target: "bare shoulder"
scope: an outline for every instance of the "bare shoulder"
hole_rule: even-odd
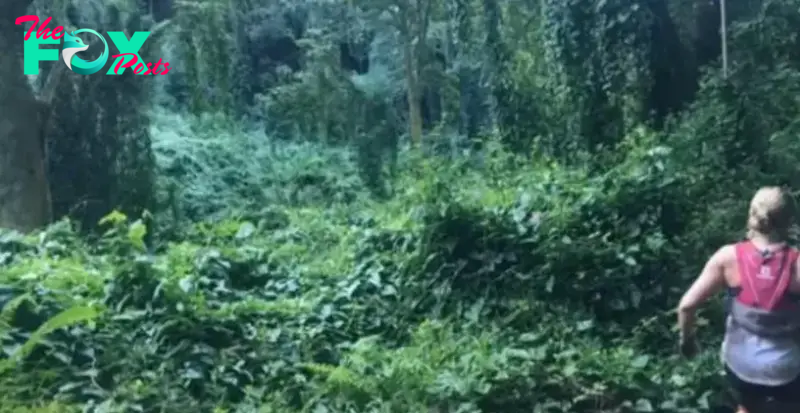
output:
[[[737,285],[739,281],[738,278],[736,250],[736,244],[728,244],[718,249],[711,258],[707,265],[711,271],[722,277],[729,286]]]
[[[716,251],[712,256],[708,262],[712,263],[723,266],[727,265],[736,261],[736,244],[727,244]]]

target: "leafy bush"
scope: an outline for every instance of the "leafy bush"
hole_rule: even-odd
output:
[[[218,218],[232,211],[242,210],[257,211],[269,206],[340,203],[352,202],[364,193],[352,155],[349,150],[332,148],[313,143],[274,142],[261,132],[219,115],[204,115],[198,118],[158,111],[153,112],[153,144],[160,172],[161,199],[164,209],[171,210],[173,217],[181,221],[197,221],[208,218]]]

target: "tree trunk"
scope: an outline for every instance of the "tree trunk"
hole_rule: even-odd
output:
[[[409,121],[410,133],[412,145],[416,146],[420,144],[422,139],[423,125],[422,126],[421,98],[418,74],[417,63],[418,56],[414,47],[411,43],[410,39],[406,40],[404,58],[405,74],[407,86],[407,97],[409,113]]]
[[[486,59],[485,66],[486,76],[492,92],[489,97],[489,101],[487,102],[490,126],[490,130],[493,130],[497,124],[499,106],[502,102],[498,98],[500,94],[500,66],[505,58],[500,29],[501,21],[501,9],[498,0],[483,0],[484,23],[486,34],[484,44]]]
[[[51,219],[51,208],[50,193],[45,171],[45,152],[42,131],[43,118],[45,105],[38,101],[23,71],[23,26],[13,24],[16,17],[26,14],[25,10],[32,0],[0,0],[0,6],[10,18],[0,19],[0,48],[5,56],[0,61],[0,128],[0,227],[27,232],[47,225]]]
[[[478,118],[480,114],[475,112],[475,95],[474,90],[477,86],[473,76],[469,52],[469,45],[472,35],[469,11],[469,4],[467,0],[453,0],[448,2],[449,19],[451,26],[451,30],[454,34],[454,51],[453,56],[449,57],[448,62],[452,62],[456,68],[459,93],[459,113],[458,126],[459,134],[465,136],[472,141],[478,134]]]

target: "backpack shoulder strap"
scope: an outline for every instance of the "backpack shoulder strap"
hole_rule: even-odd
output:
[[[748,305],[755,305],[757,301],[753,289],[750,287],[754,284],[751,279],[751,266],[748,261],[748,257],[752,252],[752,245],[747,241],[743,241],[734,245],[736,257],[737,269],[739,280],[739,290],[735,297],[738,302]]]
[[[783,270],[786,280],[786,284],[785,293],[788,294],[789,293],[789,289],[795,276],[797,268],[797,262],[800,257],[800,250],[792,247],[788,247],[785,249],[786,257],[786,263]]]
[[[778,278],[774,293],[767,304],[766,309],[774,309],[783,299],[789,291],[789,287],[791,283],[793,273],[794,263],[797,258],[797,253],[795,249],[786,247],[782,249],[782,255],[780,265],[776,274]]]
[[[748,261],[754,249],[751,243],[747,241],[743,241],[735,244],[734,247],[736,256],[737,270],[739,277],[739,283],[742,290],[746,289],[752,271],[750,268],[752,264]]]

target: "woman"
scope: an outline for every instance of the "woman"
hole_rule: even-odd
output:
[[[728,379],[738,399],[739,412],[761,413],[769,402],[769,413],[787,412],[800,413],[800,304],[800,272],[796,263],[798,251],[787,246],[788,232],[794,213],[793,202],[787,193],[776,187],[768,187],[758,190],[751,202],[747,224],[747,241],[722,247],[709,260],[698,278],[682,298],[678,310],[681,350],[687,357],[697,352],[694,337],[695,312],[698,306],[714,294],[728,287],[729,303],[725,335],[722,347],[722,358]]]

